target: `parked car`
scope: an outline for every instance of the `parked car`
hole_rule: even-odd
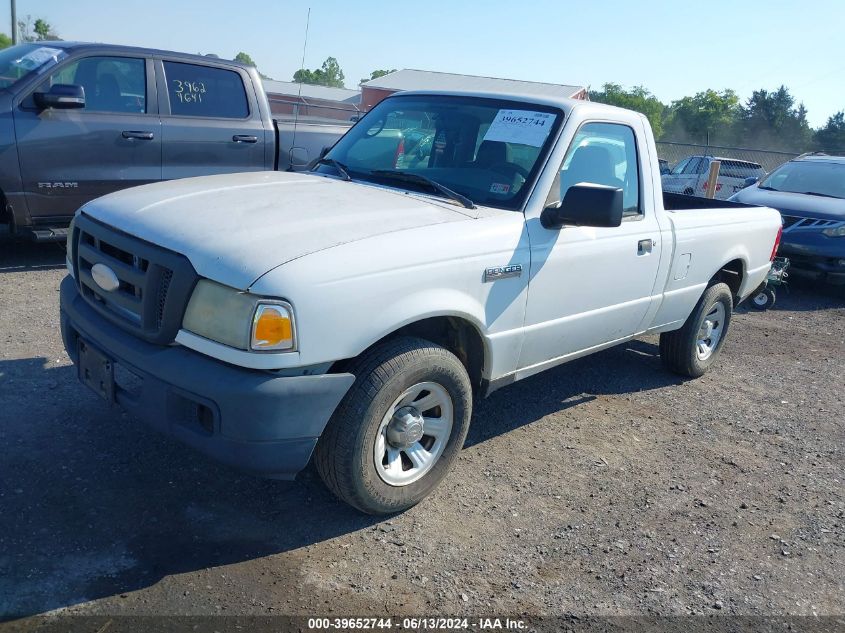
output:
[[[61,285],[61,326],[65,345],[83,383],[163,431],[228,464],[276,478],[291,478],[314,457],[319,474],[337,496],[367,513],[394,513],[418,503],[441,481],[458,456],[468,431],[474,399],[544,370],[645,334],[660,334],[660,355],[670,371],[697,377],[713,366],[728,336],[733,305],[758,288],[767,275],[781,224],[774,210],[660,192],[656,147],[648,121],[642,114],[584,101],[507,93],[398,93],[380,102],[320,160],[313,174],[261,173],[212,176],[137,187],[88,202],[75,217],[68,252],[68,275]],[[434,127],[428,158],[412,168],[384,167],[381,132],[399,113],[416,128],[424,118]]]
[[[778,209],[783,217],[783,237],[779,252],[791,261],[790,273],[807,273],[834,282],[845,283],[845,156],[834,156],[818,153],[799,157],[780,166],[759,183],[735,194],[731,199],[743,203],[760,205]]]
[[[674,193],[703,196],[707,190],[711,162],[721,161],[720,171],[717,180],[715,198],[725,200],[733,194],[759,179],[765,176],[766,172],[760,164],[748,161],[710,156],[690,156],[677,164],[669,173],[662,176],[663,191]]]
[[[25,234],[40,240],[64,239],[72,213],[89,200],[122,188],[169,179],[220,173],[282,169],[305,165],[347,130],[350,125],[298,121],[294,137],[293,121],[275,123],[256,68],[216,58],[131,47],[51,41],[22,44],[0,52],[0,233]]]
[[[664,159],[658,158],[659,171],[661,175],[665,175],[671,173],[671,169],[670,169],[668,160]]]

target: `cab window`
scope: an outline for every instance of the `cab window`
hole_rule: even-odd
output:
[[[636,216],[641,214],[639,176],[636,142],[633,130],[626,125],[607,123],[587,123],[582,126],[576,134],[561,165],[556,184],[550,193],[547,205],[563,200],[569,188],[580,183],[598,184],[623,189],[623,207],[625,216]]]
[[[84,90],[86,100],[83,112],[146,113],[147,109],[145,59],[141,58],[115,57],[98,56],[84,58],[69,64],[51,75],[37,90],[47,90],[51,86],[58,84],[73,84],[81,86]]]
[[[185,63],[164,61],[163,65],[166,77],[171,115],[241,119],[249,117],[249,106],[242,78],[239,73],[230,70]]]

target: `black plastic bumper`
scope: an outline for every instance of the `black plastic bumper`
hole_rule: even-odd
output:
[[[210,358],[180,346],[164,347],[147,343],[125,332],[96,313],[78,293],[74,280],[68,276],[61,284],[61,325],[64,344],[71,359],[77,364],[79,338],[111,360],[118,369],[114,393],[116,403],[151,426],[178,439],[212,457],[237,468],[272,478],[291,479],[306,466],[317,441],[334,410],[355,380],[352,374],[282,377],[269,372],[240,368]]]

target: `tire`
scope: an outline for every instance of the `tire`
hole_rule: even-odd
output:
[[[712,283],[703,294],[692,313],[682,327],[678,330],[661,334],[659,347],[661,359],[666,367],[675,373],[690,377],[700,377],[710,368],[718,357],[728,333],[733,309],[733,296],[729,287],[723,283]],[[704,356],[700,347],[701,341],[709,352]],[[711,324],[709,333],[704,331],[708,320]],[[709,338],[699,338],[705,334],[709,334]]]
[[[776,299],[775,291],[770,287],[765,287],[755,292],[750,299],[750,306],[754,309],[760,311],[764,311],[769,309],[775,305]]]
[[[684,190],[683,195],[691,196],[694,194],[694,190],[692,188],[688,188]]]
[[[466,369],[456,356],[441,346],[419,338],[403,337],[387,341],[369,350],[353,362],[349,371],[356,376],[355,382],[336,410],[318,442],[315,452],[315,465],[325,484],[337,497],[365,513],[378,515],[399,512],[414,506],[430,493],[445,476],[458,456],[468,432],[472,408],[472,388]],[[437,406],[419,410],[413,405],[424,406],[437,401]]]

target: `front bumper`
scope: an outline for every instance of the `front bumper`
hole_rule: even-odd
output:
[[[114,398],[117,404],[149,425],[188,444],[213,458],[237,468],[272,478],[291,479],[306,466],[318,439],[335,409],[354,381],[352,374],[333,374],[288,377],[229,365],[179,346],[161,346],[145,342],[114,325],[98,314],[79,293],[72,277],[63,279],[60,290],[62,338],[69,356],[76,364],[80,337],[114,362],[122,379],[116,379]]]
[[[791,266],[791,272],[802,272],[824,277],[845,280],[845,238],[829,238],[810,240],[805,238],[799,241],[784,241],[779,248],[778,254],[789,258]],[[834,239],[842,241],[830,244]]]

